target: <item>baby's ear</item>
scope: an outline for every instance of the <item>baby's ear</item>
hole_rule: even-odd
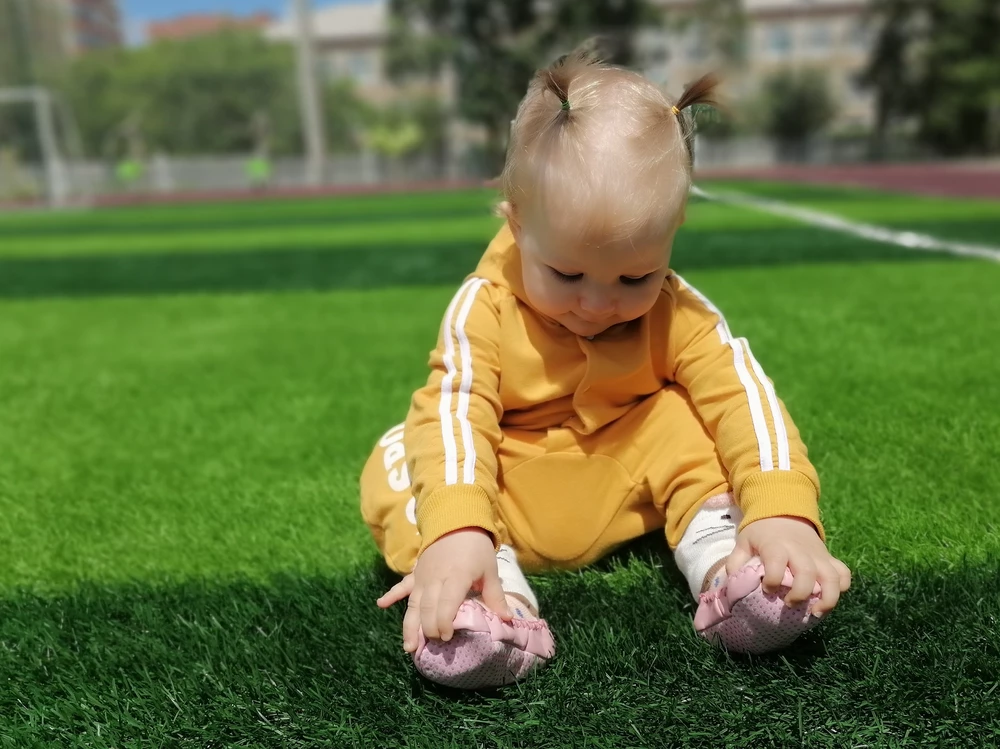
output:
[[[521,228],[516,216],[515,210],[512,204],[506,200],[497,205],[495,212],[497,216],[501,217],[506,219],[508,223],[516,241],[520,242],[520,232]]]

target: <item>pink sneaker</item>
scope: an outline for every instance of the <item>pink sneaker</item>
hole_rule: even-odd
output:
[[[430,680],[446,686],[467,689],[479,689],[500,686],[511,683],[544,665],[555,655],[555,643],[545,620],[514,619],[507,623],[476,599],[467,599],[461,606],[454,621],[454,634],[451,641],[428,640],[420,633],[413,661],[418,671]]]
[[[764,565],[754,559],[728,578],[721,586],[703,593],[694,620],[694,626],[698,634],[711,642],[721,644],[730,652],[761,654],[786,647],[802,634],[815,626],[821,620],[809,613],[809,608],[818,598],[821,586],[817,583],[809,600],[794,607],[787,607],[783,600],[793,582],[793,575],[787,568],[781,586],[775,595],[765,594],[762,585]]]

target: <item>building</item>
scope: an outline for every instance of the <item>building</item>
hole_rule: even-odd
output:
[[[311,30],[318,64],[327,80],[347,78],[352,80],[363,95],[370,99],[383,99],[388,81],[384,71],[384,60],[389,30],[388,4],[381,0],[370,2],[355,2],[317,8],[313,11]],[[296,21],[294,17],[287,16],[272,24],[265,32],[266,37],[275,41],[294,42],[297,35]]]
[[[359,95],[372,103],[386,103],[400,95],[401,91],[390,79],[386,71],[386,50],[389,40],[390,21],[388,3],[384,0],[372,0],[366,1],[330,5],[313,10],[312,33],[319,65],[327,80],[348,79],[353,82]],[[293,42],[296,37],[295,18],[286,17],[275,23],[264,33],[272,40]],[[430,88],[445,97],[447,93],[440,85],[432,84]]]
[[[121,22],[116,0],[0,0],[0,86],[8,86],[46,79],[56,76],[72,57],[94,50],[118,46],[122,43]]]
[[[62,0],[68,7],[69,24],[67,45],[71,54],[76,55],[97,50],[120,47],[123,42],[122,21],[117,0]]]
[[[834,129],[847,130],[868,127],[873,121],[874,103],[872,94],[859,86],[858,77],[867,64],[875,34],[865,19],[871,0],[744,0],[745,24],[742,33],[743,62],[725,74],[726,95],[737,103],[751,99],[769,76],[781,70],[813,68],[825,72],[832,92],[838,103],[838,114],[833,124]],[[687,83],[722,64],[714,48],[713,34],[719,31],[696,19],[692,0],[654,0],[663,10],[668,23],[662,30],[645,34],[643,47],[648,61],[647,73],[677,96]]]
[[[743,63],[726,75],[727,93],[736,101],[751,99],[770,75],[782,69],[811,67],[825,71],[839,106],[834,128],[849,129],[869,126],[873,118],[873,96],[858,85],[858,74],[865,68],[874,36],[865,19],[871,0],[743,0],[744,22],[742,31]],[[386,102],[399,95],[399,88],[389,81],[385,71],[385,55],[390,23],[387,0],[322,6],[313,13],[313,32],[320,63],[328,78],[348,78],[354,81],[360,94],[373,102]],[[664,11],[664,27],[643,33],[641,45],[648,75],[678,95],[684,85],[720,63],[713,40],[718,30],[698,20],[696,11],[701,0],[651,0]],[[294,40],[294,21],[288,17],[272,24],[265,32],[270,39]],[[428,91],[449,101],[455,86],[447,73],[440,80],[428,82]]]
[[[246,29],[264,31],[275,21],[269,13],[258,13],[253,15],[241,17],[225,14],[193,14],[149,23],[146,29],[147,39],[152,42],[160,40],[174,40],[185,39],[217,33],[225,30]]]

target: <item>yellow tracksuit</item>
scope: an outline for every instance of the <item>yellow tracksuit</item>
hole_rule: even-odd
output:
[[[477,268],[456,293],[445,314],[428,381],[414,394],[406,422],[384,435],[361,477],[361,511],[390,567],[403,574],[411,570],[419,553],[441,536],[459,528],[480,527],[491,534],[496,544],[512,544],[525,570],[585,566],[625,542],[660,526],[674,549],[693,515],[707,498],[730,491],[744,514],[742,526],[763,518],[786,515],[808,518],[823,535],[818,509],[819,481],[795,426],[744,339],[734,338],[719,310],[676,274],[669,274],[651,312],[591,339],[579,337],[532,309],[525,301],[517,243],[506,224],[488,247]]]

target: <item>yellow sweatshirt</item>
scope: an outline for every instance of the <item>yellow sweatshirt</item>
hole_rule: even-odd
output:
[[[666,384],[674,382],[687,390],[717,446],[744,517],[741,527],[763,518],[786,515],[808,519],[823,536],[818,509],[819,480],[793,422],[743,339],[734,338],[718,309],[676,274],[668,274],[655,306],[644,316],[591,339],[580,338],[526,304],[518,248],[507,225],[503,226],[447,309],[437,345],[430,358],[431,373],[427,383],[414,394],[405,427],[407,465],[416,502],[416,516],[423,549],[447,533],[466,527],[479,527],[492,534],[496,544],[497,453],[504,427],[542,430],[563,425],[588,435],[617,419]]]

